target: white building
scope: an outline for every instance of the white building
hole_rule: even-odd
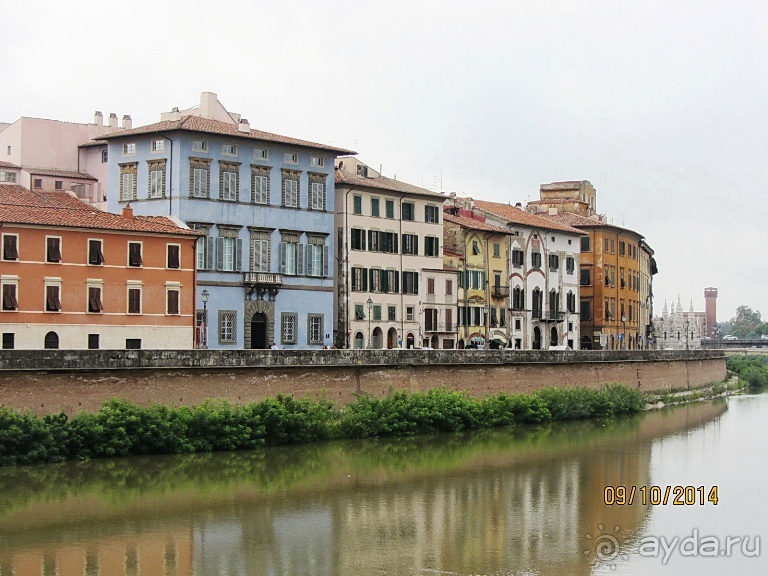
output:
[[[670,349],[674,350],[697,349],[701,347],[702,326],[703,314],[694,312],[692,301],[688,313],[684,312],[678,295],[677,303],[672,305],[669,311],[666,300],[660,317],[656,317],[653,322],[657,349]]]

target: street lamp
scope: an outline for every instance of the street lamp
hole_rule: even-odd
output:
[[[371,331],[371,319],[373,304],[372,298],[369,296],[366,302],[367,307],[368,311],[368,348],[370,349],[372,348]]]
[[[626,351],[626,324],[627,316],[624,314],[621,315],[621,320],[623,325],[622,340],[622,346]]]
[[[686,347],[686,351],[689,350],[689,333],[688,335],[689,323],[690,321],[687,319],[685,322],[686,331],[685,340]]]
[[[201,299],[203,303],[203,321],[202,342],[201,348],[207,349],[208,333],[207,305],[209,297],[209,293],[207,289],[203,289],[201,293]]]

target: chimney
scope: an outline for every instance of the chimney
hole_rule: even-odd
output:
[[[122,217],[125,219],[130,220],[134,219],[133,210],[131,206],[129,202],[122,210]]]
[[[122,119],[122,128],[125,129],[131,129],[132,127],[132,120],[130,115],[124,115]]]
[[[108,122],[109,127],[117,129],[118,125],[118,121],[117,116],[115,113],[110,113],[109,117]]]
[[[168,119],[172,121],[176,121],[180,119],[181,115],[178,107],[173,107],[170,113],[169,112],[169,117]]]
[[[238,126],[238,130],[243,133],[250,134],[250,125],[248,120],[246,119],[241,119],[239,122]]]
[[[200,111],[200,115],[205,118],[212,118],[212,114],[216,104],[217,100],[217,94],[210,92],[201,93]]]
[[[97,126],[103,126],[103,116],[102,112],[97,110],[94,115],[94,121],[93,123]]]
[[[522,206],[521,202],[516,202],[515,205],[516,208],[522,208]]]
[[[557,207],[553,206],[550,206],[548,209],[548,214],[551,216],[556,216],[558,212],[558,211]]]

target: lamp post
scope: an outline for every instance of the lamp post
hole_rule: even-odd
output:
[[[686,351],[690,350],[689,349],[689,335],[688,331],[689,327],[689,322],[688,318],[685,322],[686,331],[685,338]]]
[[[201,299],[203,303],[203,321],[202,348],[207,350],[208,332],[207,304],[209,297],[209,293],[207,289],[203,289],[201,293]]]
[[[371,331],[371,319],[373,304],[371,297],[369,296],[366,302],[367,307],[368,311],[368,348],[370,349],[372,348]]]
[[[621,320],[623,325],[622,340],[622,348],[626,350],[626,322],[627,318],[625,314],[621,314]]]

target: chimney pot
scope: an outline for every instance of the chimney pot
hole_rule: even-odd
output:
[[[102,126],[103,124],[103,116],[102,112],[97,110],[94,115],[94,124],[98,126]]]
[[[123,219],[132,220],[134,216],[133,214],[133,210],[129,202],[127,205],[123,207],[122,214]]]
[[[250,125],[248,120],[246,119],[241,119],[239,122],[238,126],[238,130],[241,132],[248,134],[250,133]]]
[[[116,113],[110,113],[108,121],[109,123],[109,127],[113,128],[117,128],[118,126],[118,121]]]
[[[124,115],[122,119],[122,128],[125,129],[131,129],[132,127],[132,119],[130,115]]]

